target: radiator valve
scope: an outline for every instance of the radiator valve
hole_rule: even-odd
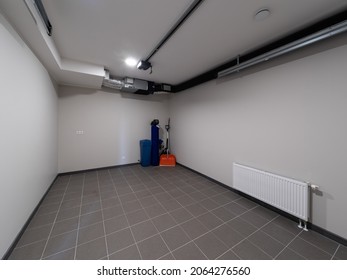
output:
[[[308,185],[313,191],[314,189],[314,191],[319,189],[319,186],[311,183],[309,181]]]

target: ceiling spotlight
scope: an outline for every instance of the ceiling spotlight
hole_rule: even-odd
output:
[[[152,67],[151,63],[148,61],[140,60],[137,65],[137,68],[141,70],[146,70]]]
[[[137,64],[137,60],[134,60],[136,59],[129,57],[131,58],[127,58],[125,61],[125,62],[127,65],[132,67],[136,65]]]
[[[261,21],[269,17],[271,14],[270,10],[267,8],[263,8],[256,12],[256,13],[254,17],[255,20],[257,21]]]

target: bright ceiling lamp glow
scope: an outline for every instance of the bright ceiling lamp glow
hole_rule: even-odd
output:
[[[136,66],[138,61],[131,57],[130,57],[126,59],[125,58],[125,63],[129,66],[134,67],[132,66]]]

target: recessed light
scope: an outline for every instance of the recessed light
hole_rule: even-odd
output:
[[[130,57],[126,59],[125,58],[125,63],[129,66],[133,67],[133,66],[137,65],[137,62],[139,62],[135,59]]]
[[[261,21],[264,20],[270,16],[271,14],[270,10],[267,8],[263,8],[256,12],[255,17],[254,15],[254,19],[257,21]]]

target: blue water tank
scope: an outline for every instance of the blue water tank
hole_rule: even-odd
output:
[[[159,139],[159,127],[156,125],[151,125],[151,164],[154,166],[158,166],[159,164],[159,150],[160,146]]]
[[[151,164],[151,140],[143,139],[145,140],[140,140],[140,152],[141,156],[140,161],[142,166],[145,167],[150,166]]]

